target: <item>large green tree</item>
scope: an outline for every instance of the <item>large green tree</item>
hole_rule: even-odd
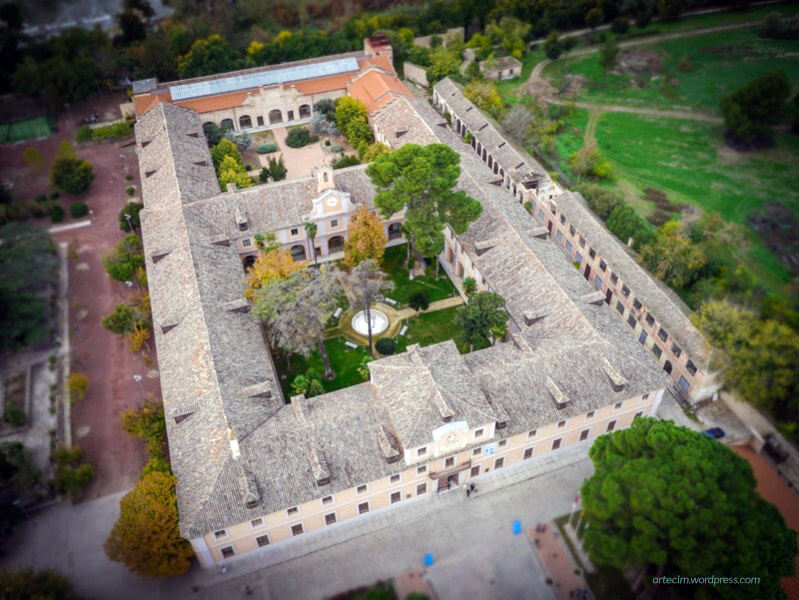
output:
[[[195,40],[192,44],[190,50],[178,59],[178,73],[181,78],[188,78],[230,71],[240,67],[242,62],[240,57],[236,51],[230,47],[226,39],[217,34],[212,34],[208,38]]]
[[[117,244],[112,251],[103,256],[102,261],[110,277],[120,282],[133,281],[138,270],[143,267],[144,261],[142,242],[138,236],[134,233],[130,233],[124,237],[122,241]]]
[[[136,485],[120,502],[120,515],[104,545],[105,551],[110,559],[123,563],[131,570],[139,574],[152,577],[162,577],[182,574],[190,568],[193,552],[190,545],[180,534],[178,527],[178,517],[174,475],[153,470],[143,476]]]
[[[11,351],[43,341],[48,337],[48,316],[49,296],[53,293],[57,278],[58,260],[54,244],[46,231],[21,223],[13,222],[0,227],[0,313],[0,351]]]
[[[586,524],[584,544],[594,562],[622,569],[635,568],[643,575],[720,576],[761,577],[755,593],[749,586],[720,585],[693,590],[680,585],[679,596],[735,598],[783,598],[780,578],[795,571],[796,533],[788,529],[776,508],[762,499],[755,490],[755,478],[747,462],[725,446],[704,435],[666,421],[650,418],[638,418],[629,428],[599,437],[588,452],[596,472],[582,485],[581,492]]]
[[[786,104],[791,90],[791,84],[784,70],[779,69],[762,75],[722,100],[721,109],[727,130],[727,141],[732,146],[743,149],[768,145],[771,141],[771,128],[784,116]]]
[[[456,322],[462,329],[465,341],[472,347],[477,344],[483,343],[493,338],[499,337],[504,334],[508,319],[508,314],[505,309],[505,299],[498,294],[492,292],[485,291],[474,294],[470,297],[468,303],[458,308],[456,314]]]
[[[81,600],[82,597],[75,593],[72,583],[68,578],[53,570],[34,571],[30,566],[14,570],[0,569],[0,598],[7,600]]]
[[[694,243],[690,240],[684,226],[678,221],[670,221],[657,229],[651,241],[643,245],[640,249],[641,262],[654,274],[673,288],[684,288],[696,281],[707,262],[707,257],[704,253],[702,246]]]
[[[447,223],[457,233],[464,233],[470,224],[482,214],[482,205],[462,191],[454,191],[460,174],[460,155],[445,144],[432,144],[425,146],[406,144],[397,150],[379,157],[367,167],[367,172],[377,191],[374,202],[382,217],[386,218],[405,209],[404,229],[409,237],[409,248],[416,247],[425,257],[434,258],[445,248],[443,232]]]

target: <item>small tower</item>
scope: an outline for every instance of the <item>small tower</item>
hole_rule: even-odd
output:
[[[320,194],[326,190],[334,188],[334,179],[333,174],[334,172],[331,166],[327,164],[323,164],[314,168],[317,180],[317,193]]]

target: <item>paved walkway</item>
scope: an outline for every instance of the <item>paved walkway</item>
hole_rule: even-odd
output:
[[[286,179],[291,180],[310,176],[314,167],[327,162],[325,152],[322,147],[321,141],[310,144],[300,148],[289,147],[286,143],[286,138],[288,134],[288,128],[280,128],[273,131],[287,170]],[[280,158],[276,154],[258,155],[262,166],[268,166],[269,157]],[[304,122],[302,126],[308,126]]]
[[[532,528],[528,528],[527,534],[536,551],[538,557],[552,580],[552,588],[558,600],[572,600],[576,598],[580,598],[580,594],[583,590],[587,590],[587,586],[581,577],[576,574],[577,567],[573,562],[562,542],[559,532],[555,531],[555,526],[551,523],[545,523]]]
[[[418,314],[433,312],[460,305],[464,303],[463,299],[459,295],[454,297],[448,298],[431,303],[428,308],[428,309],[418,312],[411,308],[406,308],[398,311],[399,318],[402,319],[412,318]]]

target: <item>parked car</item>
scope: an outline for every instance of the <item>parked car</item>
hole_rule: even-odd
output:
[[[781,444],[773,433],[770,433],[764,437],[765,443],[763,450],[773,459],[775,463],[780,464],[788,458],[788,452]]]
[[[703,433],[708,436],[715,439],[720,439],[726,435],[725,431],[719,427],[716,427],[705,430]]]

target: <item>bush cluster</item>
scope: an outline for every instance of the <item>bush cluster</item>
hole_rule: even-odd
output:
[[[267,154],[275,152],[279,149],[276,143],[268,143],[266,144],[262,144],[257,147],[256,150],[258,154]]]

